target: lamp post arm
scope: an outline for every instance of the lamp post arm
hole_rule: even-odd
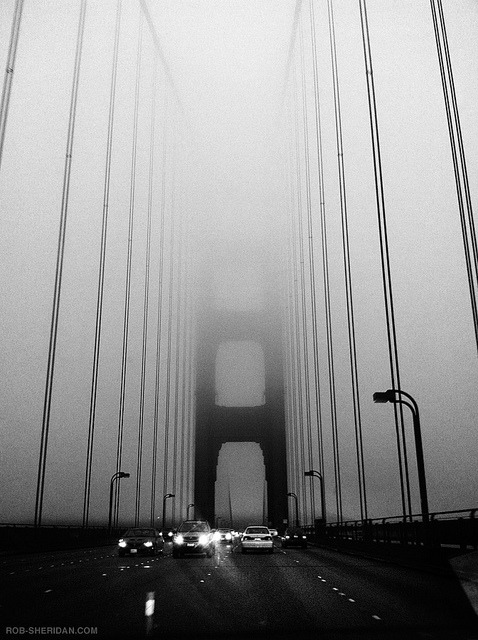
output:
[[[402,403],[407,404],[414,414],[415,413],[419,418],[419,412],[418,405],[414,398],[409,394],[406,392],[401,390],[397,390],[398,393],[404,396],[410,400],[411,404],[411,405],[405,402],[406,401],[401,401]]]

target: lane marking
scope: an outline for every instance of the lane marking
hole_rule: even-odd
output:
[[[381,620],[381,618],[379,616],[375,615],[373,615],[372,618],[376,620]]]
[[[354,599],[350,598],[348,599],[350,603],[351,602],[354,603],[356,601]]]

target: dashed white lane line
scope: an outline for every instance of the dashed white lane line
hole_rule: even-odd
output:
[[[49,593],[53,591],[50,589],[47,590],[46,589],[44,593]]]
[[[337,594],[341,596],[346,596],[345,592],[340,592],[338,588],[334,587],[333,586],[332,590],[339,593]],[[371,616],[373,617],[372,618],[378,621],[382,621],[382,618],[375,614]],[[349,602],[353,603],[357,602],[352,598],[348,598]],[[325,583],[326,581],[325,579],[321,578],[321,576],[317,576],[321,581]]]

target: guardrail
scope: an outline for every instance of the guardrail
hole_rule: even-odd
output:
[[[86,528],[76,525],[50,525],[46,524],[36,528],[33,524],[0,523],[0,549],[2,553],[25,551],[39,551],[55,549],[66,549],[108,545],[114,543],[124,529],[114,529],[110,531],[105,526],[90,526]]]
[[[399,516],[362,520],[352,520],[325,524],[321,521],[316,521],[315,525],[309,525],[304,527],[311,539],[319,540],[338,540],[408,546],[430,546],[435,548],[448,547],[455,547],[461,550],[478,549],[478,508],[453,511],[446,511],[431,513],[428,526],[422,521],[421,513],[407,517]]]

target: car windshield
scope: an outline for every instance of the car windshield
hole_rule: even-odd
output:
[[[224,533],[230,533],[230,529],[226,529],[222,528],[218,530],[219,532]]]
[[[269,534],[269,530],[265,527],[248,527],[246,531],[247,534]]]
[[[303,535],[303,530],[299,528],[295,528],[293,529],[289,529],[287,533],[290,535]]]
[[[124,537],[151,537],[155,535],[155,533],[154,529],[149,529],[133,528],[135,529],[130,529],[125,532]]]
[[[179,532],[208,532],[209,530],[208,524],[204,522],[185,522],[180,525]]]

